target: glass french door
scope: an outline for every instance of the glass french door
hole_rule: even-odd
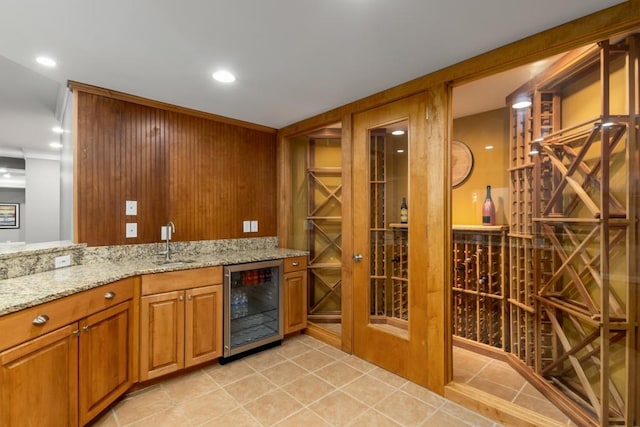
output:
[[[419,259],[426,241],[419,231],[425,229],[425,214],[420,212],[427,199],[416,185],[424,181],[424,166],[419,164],[425,152],[424,142],[425,108],[424,93],[355,115],[353,145],[353,231],[354,253],[353,276],[354,354],[420,384],[427,383],[426,309],[427,295],[422,265],[417,265],[415,260]]]

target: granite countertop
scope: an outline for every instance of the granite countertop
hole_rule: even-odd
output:
[[[74,266],[10,279],[0,280],[0,316],[4,315],[122,279],[138,275],[224,265],[229,265],[307,255],[306,251],[280,248],[220,252],[211,254],[199,254],[192,256],[185,254],[175,255],[173,261],[188,260],[195,261],[187,264],[165,266],[156,264],[161,258],[156,256],[148,258],[123,262],[108,262]]]

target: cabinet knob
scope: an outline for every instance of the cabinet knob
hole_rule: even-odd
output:
[[[49,316],[45,314],[41,315],[39,315],[33,319],[32,324],[36,326],[40,326],[44,325],[48,322],[49,318]]]
[[[354,255],[353,254],[352,258],[354,262],[361,262],[363,259],[363,255],[359,253]]]
[[[183,301],[184,300],[184,296],[180,295],[179,297],[179,301]]]
[[[116,293],[112,291],[109,291],[105,293],[104,298],[110,300],[115,298],[116,294]]]
[[[189,295],[187,296],[188,300],[192,300],[192,295]]]
[[[82,331],[85,332],[89,332],[90,328],[90,327],[91,326],[87,325],[83,327],[82,326]]]
[[[80,334],[80,330],[74,330],[73,332],[72,330],[72,335],[77,336],[81,335]]]
[[[292,266],[296,267],[299,266],[299,262],[298,261],[294,261],[293,263],[292,261]]]

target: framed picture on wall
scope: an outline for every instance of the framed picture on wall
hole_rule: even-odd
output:
[[[20,227],[20,222],[19,220],[20,216],[19,211],[20,207],[19,203],[0,203],[0,229],[14,229]]]

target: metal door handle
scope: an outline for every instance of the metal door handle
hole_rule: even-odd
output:
[[[352,258],[354,262],[361,262],[363,259],[363,255],[359,253],[354,255],[353,254]]]

